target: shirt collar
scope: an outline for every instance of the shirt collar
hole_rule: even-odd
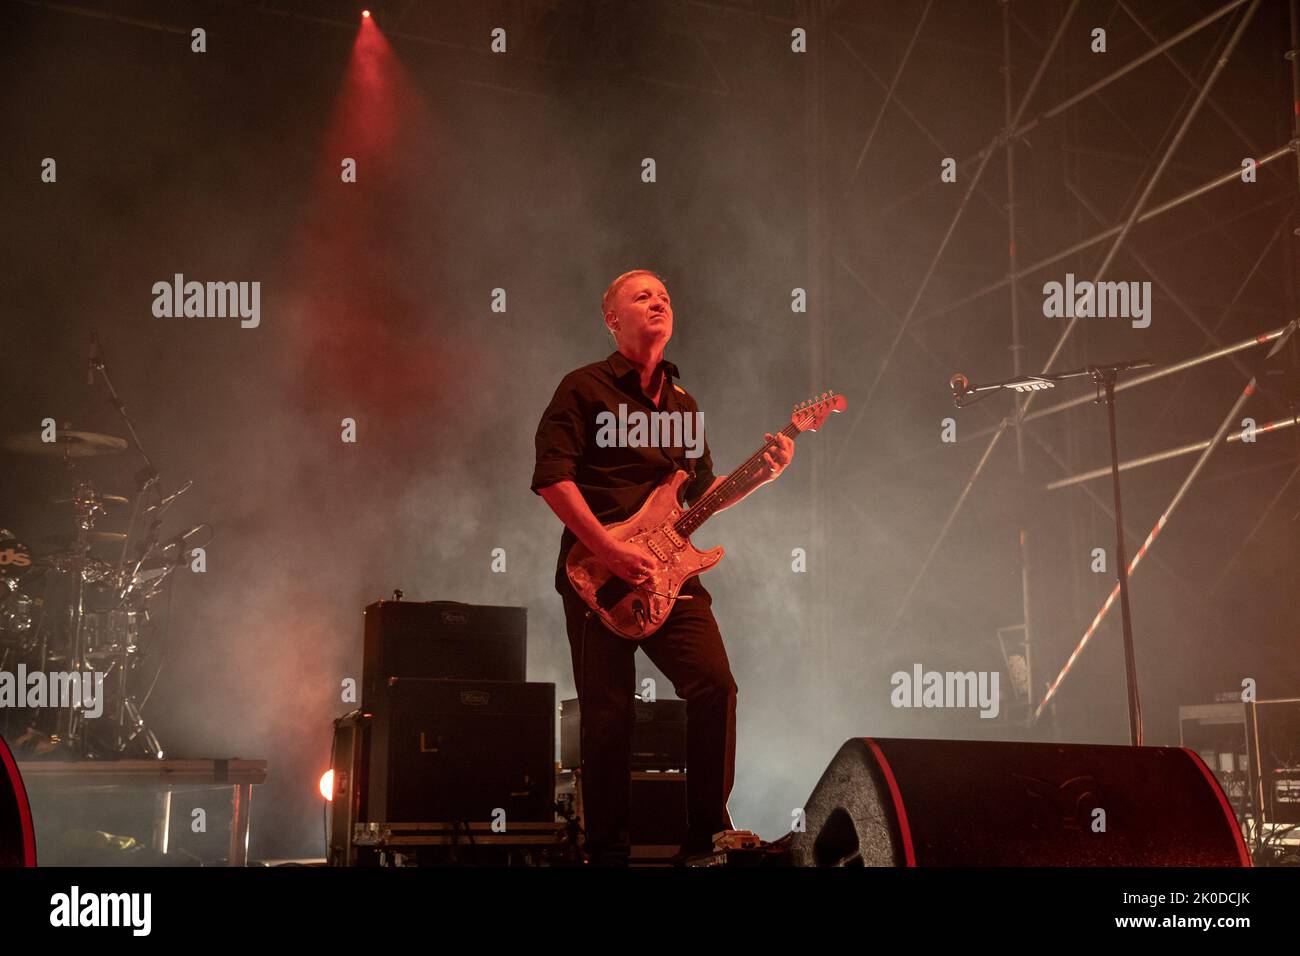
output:
[[[639,375],[636,366],[620,352],[616,350],[608,358],[608,364],[616,379],[621,379],[631,375]],[[659,367],[671,378],[681,378],[678,369],[670,360],[662,359]]]

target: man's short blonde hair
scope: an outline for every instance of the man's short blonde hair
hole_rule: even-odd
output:
[[[634,269],[620,275],[611,282],[602,297],[602,317],[608,313],[617,295],[619,289],[624,282],[637,275],[650,275],[661,282],[665,281],[659,275],[648,269]]]

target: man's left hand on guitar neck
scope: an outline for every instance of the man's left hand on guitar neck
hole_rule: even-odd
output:
[[[769,447],[762,457],[767,467],[766,477],[759,483],[725,501],[718,510],[724,510],[742,500],[759,487],[779,477],[789,465],[793,458],[795,444],[792,439],[781,433],[775,435],[767,433],[764,440],[769,443]],[[724,475],[717,478],[705,493],[710,492],[729,477]]]

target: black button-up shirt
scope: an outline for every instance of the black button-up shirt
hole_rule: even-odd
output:
[[[687,502],[693,502],[707,491],[715,479],[707,440],[702,440],[702,454],[696,458],[687,457],[685,447],[601,447],[596,440],[599,413],[607,411],[617,416],[619,404],[626,404],[628,413],[679,412],[692,415],[700,410],[695,400],[672,380],[680,375],[673,362],[661,361],[663,406],[657,409],[641,389],[638,369],[617,350],[607,358],[572,371],[563,378],[540,421],[535,437],[536,459],[531,487],[533,491],[563,480],[573,481],[597,519],[605,525],[632,517],[654,488],[677,469],[685,470],[689,476],[683,490]],[[577,537],[566,527],[562,535],[558,574],[562,573],[565,556]]]

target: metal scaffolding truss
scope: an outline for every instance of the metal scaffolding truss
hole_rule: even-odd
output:
[[[1257,388],[1256,366],[1245,364],[1240,353],[1265,343],[1279,344],[1295,326],[1294,315],[1274,315],[1258,336],[1231,345],[1220,340],[1219,331],[1262,264],[1295,222],[1295,185],[1300,176],[1300,76],[1297,72],[1297,2],[1289,2],[1290,38],[1288,50],[1295,107],[1288,141],[1267,144],[1254,141],[1212,93],[1261,7],[1261,0],[1229,0],[1206,13],[1182,3],[1175,8],[1186,17],[1162,41],[1135,5],[1119,0],[1109,8],[1150,44],[1144,52],[1046,108],[1036,105],[1047,99],[1045,84],[1064,36],[1081,8],[1080,0],[1070,0],[1050,37],[1038,37],[1011,0],[990,0],[990,15],[1000,14],[1002,31],[1001,65],[1004,109],[1002,125],[989,133],[985,146],[957,161],[965,184],[958,202],[903,310],[891,309],[856,266],[853,251],[837,249],[827,262],[835,265],[876,304],[892,327],[882,358],[865,387],[852,396],[856,408],[848,437],[841,435],[839,456],[819,470],[822,478],[839,469],[905,339],[935,361],[937,371],[949,372],[918,335],[919,328],[1007,289],[1015,376],[1025,373],[1022,310],[1024,279],[1094,248],[1105,250],[1087,277],[1095,282],[1110,276],[1121,255],[1132,258],[1215,352],[1120,384],[1128,389],[1210,358],[1226,358],[1248,382],[1213,435],[1206,440],[1126,463],[1126,468],[1197,451],[1202,453],[1133,559],[1133,567],[1147,554],[1155,538],[1217,447],[1242,436],[1230,433],[1234,417]],[[1097,228],[1093,235],[1024,261],[1025,242],[1017,223],[1018,191],[1017,162],[1028,134],[1059,118],[1159,57],[1171,64],[1186,85],[1185,102],[1174,111],[1156,152],[1124,157],[1147,165],[1118,221],[1108,222],[1080,182],[1067,177],[1066,185],[1077,207]],[[1277,227],[1258,250],[1235,249],[1251,265],[1216,324],[1209,327],[1178,293],[1174,281],[1162,275],[1129,241],[1135,225],[1163,216],[1241,178],[1241,167],[1214,171],[1193,188],[1157,202],[1158,190],[1195,121],[1205,113],[1214,113],[1255,161],[1261,178],[1267,174],[1293,192],[1255,208],[1277,208]],[[1045,439],[1027,427],[1032,421],[1094,401],[1090,395],[1031,411],[1037,392],[1017,397],[1014,411],[987,427],[968,432],[962,441],[984,441],[983,450],[897,605],[889,630],[897,629],[1005,434],[1013,436],[1018,472],[1024,478],[1026,447],[1036,446],[1064,473],[1070,467]],[[1006,224],[1007,267],[1003,277],[923,308],[939,265],[952,250],[957,228],[976,201],[997,207]],[[855,179],[869,151],[889,133],[888,114],[915,128],[948,156],[917,111],[896,96],[917,44],[923,42],[933,3],[914,3],[915,26],[891,75],[880,75],[847,37],[839,44],[884,92],[884,100],[871,116],[861,141],[843,152],[853,159],[848,181]],[[1031,699],[1030,720],[1040,717],[1115,598],[1114,591],[1041,699],[1028,571],[1030,541],[1023,523],[1018,534],[1024,641]],[[1206,68],[1196,77],[1171,54],[1174,47],[1212,28],[1218,31]],[[1022,93],[1014,95],[1012,49],[1027,37],[1041,54]],[[902,186],[881,215],[888,215],[932,193],[935,176],[927,167],[912,186]],[[1041,371],[1054,370],[1080,320],[1073,317],[1061,332]],[[995,156],[1004,156],[1005,181],[1001,195],[987,186],[985,174]],[[832,492],[828,485],[818,495],[821,528],[829,532]],[[1059,480],[1048,487],[1077,484],[1110,471],[1099,471]],[[1259,435],[1294,424],[1291,418],[1260,424]],[[841,194],[827,189],[822,202],[841,202]],[[851,513],[863,514],[843,493],[833,504],[849,503]],[[1205,231],[1224,228],[1207,213]],[[1107,503],[1089,490],[1092,501],[1109,514]],[[1285,277],[1287,288],[1295,289],[1294,273]],[[1129,129],[1129,136],[1141,147],[1141,139]]]

